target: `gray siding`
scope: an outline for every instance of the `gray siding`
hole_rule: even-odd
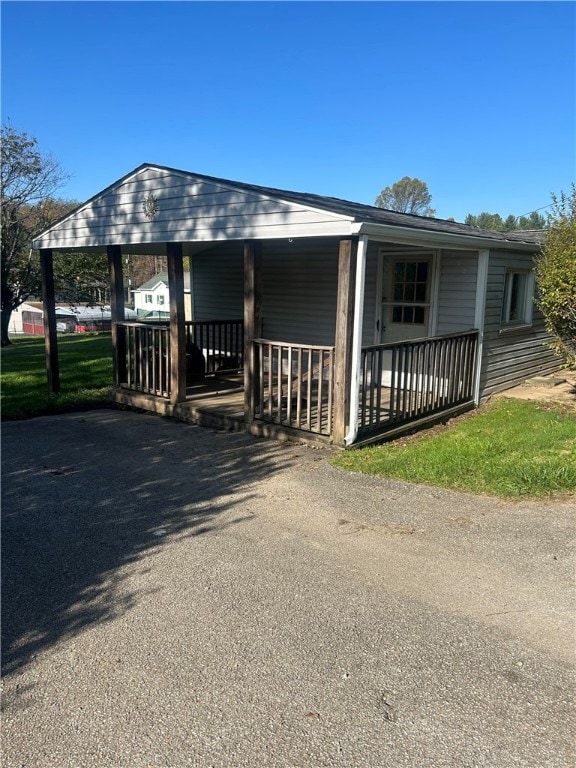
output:
[[[530,327],[501,331],[501,318],[506,268],[530,269],[533,265],[533,258],[529,255],[492,251],[490,255],[488,274],[484,330],[484,342],[481,381],[481,396],[485,397],[493,393],[507,389],[532,376],[553,372],[560,367],[560,359],[546,346],[551,337],[545,330],[543,317],[535,306],[533,313],[533,319]]]
[[[262,286],[262,302],[263,336],[272,340],[306,344],[333,345],[335,333],[338,263],[338,240],[301,239],[290,242],[286,240],[263,243]],[[194,320],[238,319],[243,317],[243,248],[241,244],[228,243],[216,246],[194,256],[192,260],[194,311]]]
[[[194,255],[191,259],[193,313],[194,321],[223,320],[238,320],[244,317],[244,280],[243,245],[236,243],[226,243]]]
[[[309,240],[294,240],[294,242],[280,241],[263,244],[263,295],[262,312],[264,337],[275,340],[306,344],[333,345],[335,340],[335,330],[338,270],[338,242],[334,240],[325,241]]]
[[[280,236],[286,227],[290,225],[293,234],[323,234],[338,233],[349,226],[350,217],[307,208],[302,205],[269,198],[249,191],[243,191],[203,180],[191,180],[190,175],[156,168],[145,168],[117,183],[86,203],[83,207],[46,232],[33,244],[38,248],[98,247],[113,243],[127,245],[134,244],[197,241],[215,241],[225,239],[260,238]],[[143,203],[150,193],[157,197],[158,211],[151,221],[144,215]]]
[[[438,298],[438,315],[437,332],[439,336],[468,330],[474,328],[475,314],[476,290],[478,263],[478,253],[474,252],[445,250],[440,253],[440,268]]]

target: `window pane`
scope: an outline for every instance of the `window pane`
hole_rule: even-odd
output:
[[[414,322],[418,324],[424,324],[425,318],[425,309],[422,307],[415,307],[414,310]]]
[[[416,276],[416,263],[410,262],[406,262],[406,282],[415,282]]]
[[[404,291],[404,301],[414,301],[415,297],[415,285],[411,283],[406,283]]]
[[[404,283],[400,282],[399,283],[395,283],[394,287],[393,298],[394,301],[402,301],[403,299],[403,284]]]
[[[396,306],[392,308],[392,321],[396,323],[401,323],[402,321],[402,307]]]
[[[396,262],[394,269],[394,276],[395,282],[400,282],[401,284],[404,280],[405,272],[405,262]]]
[[[510,322],[519,321],[523,319],[523,315],[525,302],[525,288],[526,276],[518,273],[513,273],[511,276],[511,285],[510,289],[511,293],[510,300]]]
[[[506,272],[502,311],[502,325],[517,325],[531,322],[532,314],[532,305],[529,299],[529,293],[532,289],[532,281],[531,274],[526,271],[511,271]]]
[[[404,322],[407,323],[413,323],[414,321],[414,308],[412,307],[404,307]]]
[[[416,286],[415,297],[416,301],[424,302],[426,299],[426,285],[421,283],[417,283]]]
[[[417,266],[417,282],[427,282],[428,266],[428,262],[419,262]]]

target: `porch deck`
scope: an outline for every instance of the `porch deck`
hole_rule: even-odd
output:
[[[245,427],[244,420],[244,398],[243,373],[209,377],[188,387],[186,391],[186,401],[173,405],[166,399],[150,394],[121,389],[116,391],[114,398],[116,403],[135,408],[140,408],[166,416],[171,416],[187,422],[203,426],[236,431],[243,431]]]

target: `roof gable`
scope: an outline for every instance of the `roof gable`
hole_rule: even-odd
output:
[[[348,229],[353,217],[344,213],[320,209],[296,200],[286,200],[261,188],[157,166],[144,165],[95,196],[38,236],[32,244],[37,248],[67,248],[102,247],[111,244],[131,244],[177,242],[207,242],[228,239],[239,239],[281,236],[288,227],[302,235],[339,234]]]
[[[34,240],[33,247],[59,249],[102,248],[116,243],[126,247],[171,242],[215,242],[220,240],[265,239],[312,236],[348,236],[358,233],[363,226],[383,235],[396,232],[434,238],[445,235],[452,239],[487,241],[502,247],[538,243],[534,236],[516,233],[502,233],[478,229],[459,223],[391,211],[335,198],[260,186],[192,173],[156,165],[144,164],[98,194],[60,220]]]

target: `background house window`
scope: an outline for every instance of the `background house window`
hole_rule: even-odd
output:
[[[148,304],[152,304],[153,302],[153,298],[152,294],[145,294],[144,301]]]
[[[522,325],[530,325],[532,321],[532,300],[534,285],[533,271],[523,270],[514,270],[510,269],[506,271],[501,323],[502,327],[512,327]]]
[[[160,305],[164,305],[165,301],[165,299],[164,295],[158,295],[157,298],[157,304]]]

